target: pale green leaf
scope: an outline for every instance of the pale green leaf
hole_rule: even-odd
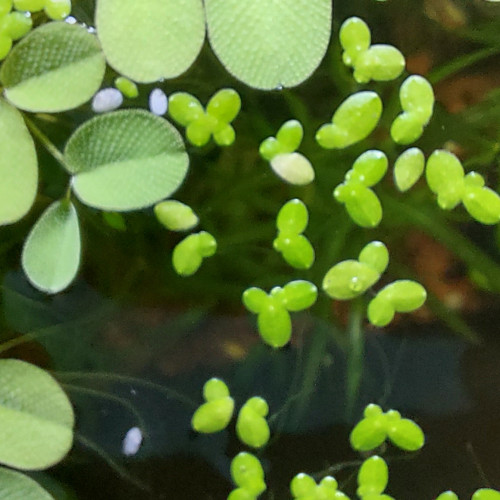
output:
[[[75,108],[89,100],[100,87],[105,72],[105,60],[96,37],[79,25],[73,25],[63,22],[52,22],[35,29],[15,46],[3,64],[0,74],[1,81],[5,88],[5,97],[17,107],[31,112],[59,112]]]
[[[55,202],[48,207],[32,229],[24,245],[22,256],[22,266],[30,282],[38,289],[50,293],[57,293],[65,289],[75,277],[79,266],[81,245],[77,213],[74,207],[69,201],[64,200]]]
[[[93,118],[78,128],[69,140],[65,149],[65,157],[68,170],[73,174],[72,187],[76,195],[87,205],[109,211],[124,211],[144,208],[150,206],[171,195],[183,183],[188,167],[188,158],[181,136],[173,126],[164,119],[142,110],[122,110]]]
[[[317,67],[325,54],[330,38],[331,30],[332,0],[281,0],[277,1],[261,0],[206,0],[205,5],[207,20],[209,40],[214,51],[229,72],[249,86],[262,89],[272,89],[296,86],[309,77]]]
[[[96,7],[96,24],[99,38],[109,64],[120,73],[138,82],[151,82],[165,78],[173,78],[185,72],[191,65],[199,53],[205,37],[205,24],[202,0],[98,0]]]
[[[25,470],[38,470],[47,468],[61,461],[72,446],[74,418],[72,407],[66,395],[53,377],[43,370],[23,361],[12,359],[0,360],[0,443],[0,463]]]
[[[36,154],[33,142],[20,113],[2,99],[0,101],[0,225],[16,222],[26,214],[32,205],[36,195],[38,175]]]
[[[54,500],[54,497],[51,495],[35,481],[22,473],[1,467],[0,468],[0,497],[3,500]]]

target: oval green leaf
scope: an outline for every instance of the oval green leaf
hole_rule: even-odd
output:
[[[0,497],[4,500],[16,500],[20,499],[25,500],[54,500],[54,497],[51,495],[35,481],[24,474],[19,472],[0,467]]]
[[[63,22],[52,22],[35,29],[15,46],[5,61],[0,72],[0,79],[5,88],[5,97],[20,109],[35,112],[59,112],[75,108],[89,100],[100,87],[105,71],[105,59],[96,37],[79,25],[73,25]]]
[[[37,159],[34,144],[20,113],[2,99],[0,99],[0,180],[0,225],[14,223],[23,217],[31,207],[36,196],[38,176]]]
[[[65,150],[66,168],[73,174],[72,187],[76,195],[87,205],[109,211],[124,211],[144,208],[150,206],[171,195],[183,183],[188,167],[188,158],[181,136],[171,124],[162,118],[142,110],[123,110],[95,117],[78,128],[67,143]]]
[[[25,470],[38,470],[47,468],[61,461],[72,446],[74,418],[72,407],[66,395],[54,378],[42,369],[20,360],[7,359],[0,361],[0,425],[0,439],[2,443],[0,450],[0,463]]]
[[[205,37],[205,24],[202,0],[98,0],[96,7],[96,23],[98,35],[108,62],[115,70],[135,81],[145,83],[178,76],[189,68],[199,53]]]
[[[32,285],[38,289],[48,293],[57,293],[65,289],[75,277],[79,266],[81,249],[80,234],[77,214],[73,205],[69,201],[63,200],[55,202],[48,207],[33,227],[25,242],[22,254],[22,264],[24,271]]]
[[[206,0],[205,5],[209,38],[212,48],[222,63],[231,74],[251,87],[268,90],[296,86],[309,77],[319,64],[327,49],[331,32],[332,4],[331,0],[283,0],[272,2],[265,0]]]

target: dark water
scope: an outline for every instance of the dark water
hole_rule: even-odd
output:
[[[7,323],[17,332],[30,331],[35,335],[39,351],[52,361],[52,365],[75,405],[77,422],[75,446],[67,460],[52,471],[55,477],[71,486],[79,499],[223,499],[232,488],[228,474],[230,459],[241,450],[232,429],[212,436],[197,435],[189,429],[192,411],[201,401],[201,387],[212,375],[225,379],[238,403],[259,394],[269,402],[273,434],[271,443],[261,455],[268,479],[268,498],[289,498],[288,483],[297,472],[320,473],[330,467],[347,492],[355,488],[350,462],[360,460],[348,447],[348,432],[366,404],[375,401],[387,409],[393,406],[422,425],[428,439],[423,451],[410,457],[388,448],[386,455],[390,468],[389,493],[400,499],[434,498],[441,491],[452,488],[465,499],[477,488],[500,478],[499,437],[500,392],[499,341],[491,334],[496,311],[476,319],[475,326],[487,336],[484,345],[472,346],[431,323],[425,327],[396,329],[389,333],[367,332],[364,373],[352,418],[346,415],[346,361],[332,326],[305,315],[294,326],[299,340],[284,350],[274,351],[240,333],[253,328],[247,316],[217,316],[205,311],[167,311],[112,302],[81,282],[69,291],[50,300],[30,290],[20,274],[10,274],[4,284],[4,307]],[[212,331],[247,348],[249,354],[240,362],[211,356]],[[122,441],[129,428],[139,426],[145,435],[142,447],[134,458],[122,455]],[[205,349],[205,356],[196,357],[196,351]]]

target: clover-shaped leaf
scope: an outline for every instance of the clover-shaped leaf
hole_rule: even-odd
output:
[[[257,397],[252,397],[243,405],[239,412],[236,425],[236,431],[240,440],[247,445],[254,448],[259,448],[265,445],[269,441],[270,433],[269,427],[265,418],[269,411],[268,404],[263,398]]]
[[[289,312],[296,312],[311,307],[315,302],[317,298],[317,289],[314,284],[303,280],[297,280],[289,283],[283,287],[274,287],[268,295],[258,287],[252,287],[244,291],[242,298],[243,303],[248,310],[257,315],[257,323],[260,335],[265,342],[273,347],[281,347],[285,345],[289,342],[291,336],[292,328],[291,320]]]
[[[172,256],[172,263],[175,270],[180,276],[191,276],[198,270],[202,263],[203,259],[214,255],[217,249],[217,243],[214,237],[209,233],[205,231],[189,235],[175,246]]]
[[[303,137],[303,129],[301,123],[296,120],[289,120],[282,125],[278,131],[275,137],[267,137],[260,145],[259,152],[262,157],[269,162],[274,172],[285,181],[295,185],[306,185],[313,181],[315,177],[315,173],[311,164],[307,158],[295,150],[299,147]]]
[[[325,476],[318,485],[311,476],[304,473],[298,473],[292,480],[290,484],[290,489],[294,499],[297,500],[349,500],[347,496],[338,489],[338,482],[331,476]]]
[[[350,435],[350,442],[353,449],[360,451],[369,451],[374,449],[381,445],[387,437],[397,446],[402,449],[408,451],[415,451],[419,449],[424,445],[425,437],[420,427],[410,419],[402,418],[399,412],[392,410],[384,413],[379,405],[369,404],[365,409],[363,418],[353,429]]]
[[[381,273],[384,272],[388,262],[388,253],[386,247],[380,242],[371,242],[363,248],[360,253],[359,260],[346,260],[338,263],[329,270],[324,277],[322,286],[325,292],[332,298],[339,300],[346,300],[354,298],[362,294],[379,280]]]
[[[376,127],[380,119],[382,111],[382,102],[379,96],[375,92],[369,91],[361,91],[350,96],[341,104],[335,112],[332,118],[332,122],[324,125],[317,131],[316,136],[317,141],[320,146],[326,149],[345,148],[366,138]]]
[[[396,312],[411,312],[421,307],[425,302],[427,295],[425,288],[417,282],[409,280],[397,280],[384,287],[370,302],[368,308],[368,319],[374,325],[380,327],[385,326],[391,322]]]
[[[193,429],[198,432],[203,433],[213,433],[218,432],[226,428],[233,415],[234,405],[234,401],[230,396],[229,390],[226,384],[221,380],[216,378],[212,378],[205,383],[203,390],[204,398],[207,401],[199,407],[193,415],[191,423]]]
[[[309,269],[313,264],[315,255],[314,250],[308,239],[302,233],[306,228],[308,221],[308,212],[305,204],[298,199],[293,199],[286,203],[280,210],[277,217],[277,221],[278,235],[273,242],[273,247],[282,254],[284,259],[293,267],[300,269]]]
[[[344,51],[342,57],[345,64],[354,68],[354,72],[353,76],[358,83],[366,83],[371,80],[382,81],[386,81],[395,79],[403,72],[405,65],[405,61],[404,57],[399,50],[390,45],[381,44],[371,45],[371,35],[370,30],[364,21],[357,17],[352,17],[345,20],[340,29],[339,36],[340,42]]]
[[[186,128],[186,136],[190,143],[199,147],[206,145],[212,136],[217,144],[221,146],[231,145],[235,139],[235,133],[233,127],[229,124],[236,118],[241,106],[241,100],[238,93],[232,89],[226,88],[218,91],[209,101],[205,112],[198,99],[189,94],[182,92],[171,94],[169,101],[169,113],[174,120]]]
[[[403,111],[394,121],[391,127],[391,136],[396,143],[401,144],[408,144],[414,142],[422,135],[424,127],[426,126],[432,116],[434,104],[434,95],[432,87],[428,81],[423,77],[418,75],[412,75],[405,80],[401,86],[400,91],[400,100]]]

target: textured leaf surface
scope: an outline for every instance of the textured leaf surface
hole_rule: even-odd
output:
[[[32,229],[23,247],[22,262],[23,268],[29,280],[36,288],[49,293],[56,293],[66,288],[75,277],[79,266],[81,245],[78,221],[76,210],[69,201],[57,201],[48,207]]]
[[[271,89],[296,86],[308,78],[317,67],[325,54],[330,37],[331,29],[332,0],[206,0],[205,4],[209,37],[212,48],[228,71],[249,86],[262,89]]]
[[[36,195],[38,174],[36,153],[33,141],[27,129],[20,113],[2,99],[0,100],[0,225],[16,222],[26,214],[32,205]]]
[[[34,30],[14,47],[5,61],[0,72],[0,79],[5,88],[5,96],[17,107],[32,112],[57,112],[72,109],[89,100],[100,87],[105,72],[105,59],[96,37],[80,26],[61,22],[52,22],[44,25]]]
[[[96,24],[99,38],[109,64],[120,73],[138,82],[151,82],[164,78],[172,78],[178,76],[189,68],[199,53],[205,37],[205,26],[202,0],[98,0],[96,8]]]
[[[54,500],[53,496],[51,495],[36,482],[24,474],[15,471],[0,467],[0,497],[4,500]]]
[[[34,470],[47,468],[60,461],[72,446],[74,418],[72,407],[66,395],[55,380],[44,370],[23,361],[12,359],[0,360],[0,438],[2,445],[0,449],[0,463],[25,470]],[[0,480],[0,491],[4,482]],[[23,496],[11,498],[26,498]]]
[[[66,145],[65,154],[68,170],[73,174],[72,187],[77,196],[85,203],[93,207],[113,211],[124,211],[138,209],[150,206],[171,195],[183,183],[188,167],[188,157],[181,137],[175,128],[162,118],[141,110],[123,110],[93,118],[77,129]]]

